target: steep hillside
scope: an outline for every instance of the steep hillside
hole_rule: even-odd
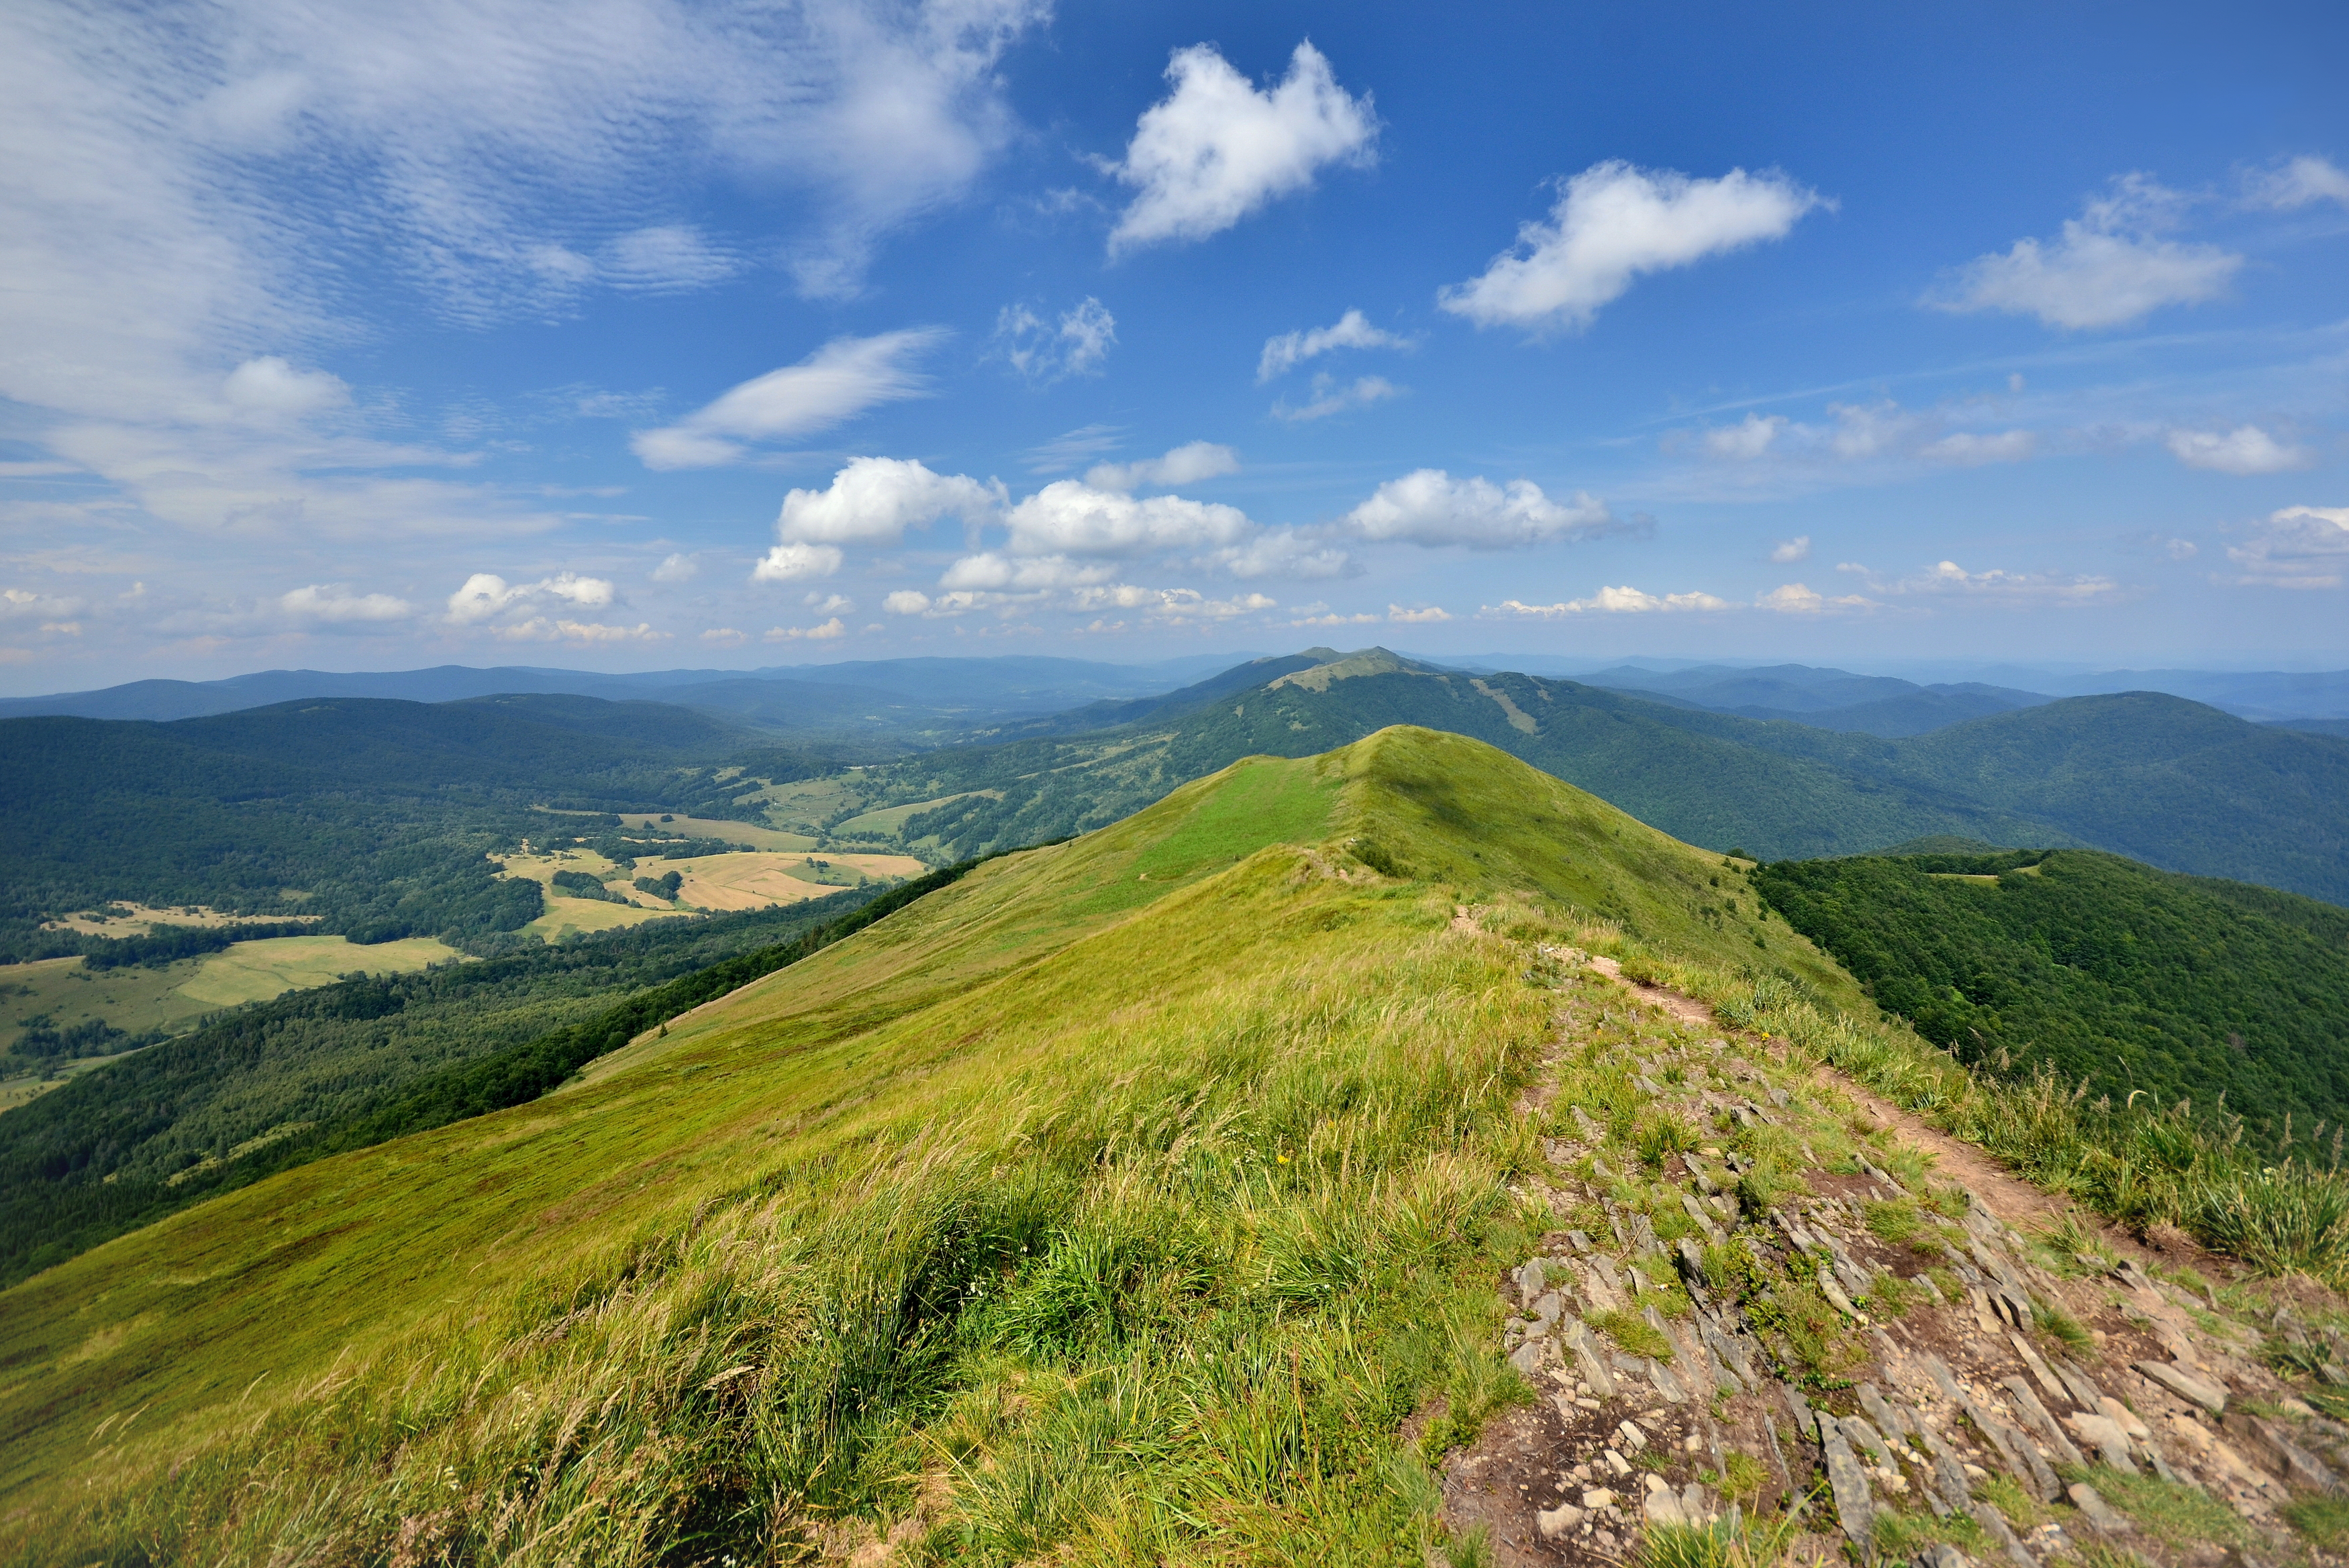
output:
[[[2188,1099],[2225,1105],[2245,1117],[2255,1137],[2276,1143],[2288,1115],[2304,1130],[2349,1114],[2349,912],[2257,889],[2168,874],[2106,853],[2065,851],[1984,856],[1946,855],[1782,862],[1760,869],[1754,885],[1790,923],[1826,948],[1887,1007],[1961,1057],[2023,1077],[2047,1064],[2066,1080],[2118,1099],[2144,1089],[2164,1104]]]
[[[2275,1480],[2171,1433],[2173,1387],[2282,1407],[2242,1339],[2148,1384],[2120,1357],[2158,1357],[2184,1319],[2147,1280],[2132,1318],[2035,1262],[2078,1273],[2100,1243],[2077,1224],[2037,1254],[1930,1166],[1979,1157],[1894,1130],[1824,1073],[1832,1061],[2104,1202],[2119,1167],[2140,1214],[2196,1226],[2274,1269],[2342,1270],[2343,1248],[2261,1221],[2283,1199],[2340,1200],[2337,1181],[2229,1163],[2223,1129],[2016,1099],[1889,1028],[1835,965],[1751,904],[1732,868],[1473,739],[1401,727],[1312,758],[1248,758],[1099,833],[984,864],[867,929],[668,1021],[543,1099],[283,1174],[109,1243],[0,1295],[0,1505],[22,1562],[1534,1562],[1529,1551],[1719,1564],[1825,1556],[1822,1465],[1841,1527],[1864,1554],[1954,1540],[1979,1553],[2023,1531],[2051,1562],[2113,1504],[2159,1521],[2169,1493],[2126,1489],[2142,1460],[2247,1498],[2236,1543],[2282,1561]],[[2021,1457],[2001,1393],[1933,1393],[1928,1345],[1973,1379],[2059,1357],[2075,1412],[2108,1438],[2093,1504]],[[1875,1381],[1922,1408],[1925,1453],[1879,1453]],[[2159,1439],[2104,1412],[2071,1356],[2165,1425]],[[1685,1535],[1736,1498],[1756,1533]],[[2043,1345],[2017,1365],[2000,1320]],[[2158,1568],[2202,1563],[2160,1538]]]
[[[1452,900],[1514,893],[1610,913],[1628,928],[1857,1003],[1857,993],[1799,939],[1718,886],[1721,864],[1471,740],[1397,730],[1318,759],[1246,761],[1085,840],[993,862],[880,925],[744,989],[601,1063],[577,1086],[535,1103],[285,1173],[114,1242],[1,1294],[0,1483],[14,1491],[88,1462],[84,1435],[102,1411],[144,1408],[138,1441],[192,1441],[261,1375],[287,1394],[345,1353],[367,1361],[420,1331],[479,1336],[626,1277],[625,1258],[698,1209],[761,1191],[818,1234],[864,1233],[843,1195],[860,1191],[924,1232],[965,1203],[980,1227],[1016,1222],[1001,1205],[1031,1205],[1021,1236],[1080,1222],[1083,1177],[1103,1149],[1195,1145],[1203,1193],[1255,1181],[1281,1151],[1365,1162],[1349,1179],[1448,1188],[1462,1179],[1394,1140],[1449,1122],[1467,1132],[1500,1114],[1537,1053],[1547,1006],[1516,953],[1451,942]],[[1024,1145],[1040,1164],[978,1191],[958,1171],[989,1169]],[[1363,857],[1424,881],[1400,881],[1365,870]]]

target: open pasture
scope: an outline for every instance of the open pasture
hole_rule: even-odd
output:
[[[355,945],[340,934],[276,938],[243,943],[196,961],[194,974],[179,987],[179,995],[207,1010],[268,999],[285,992],[327,985],[341,975],[356,972],[376,975],[413,972],[435,963],[459,960],[462,954],[434,938],[411,938],[372,945]]]
[[[217,928],[258,922],[314,919],[318,917],[295,914],[259,916],[224,913],[202,905],[159,907],[137,903],[115,903],[102,908],[78,912],[47,923],[47,928],[116,938],[148,934],[160,927]]]

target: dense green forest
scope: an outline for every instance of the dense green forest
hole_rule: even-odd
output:
[[[1826,948],[1870,990],[1878,1005],[1966,1059],[2012,1075],[2044,1065],[2118,1101],[2137,1090],[2242,1114],[2252,1136],[2279,1140],[2289,1115],[2301,1134],[2349,1116],[2349,910],[2237,882],[2170,874],[2109,853],[2070,850],[1774,862],[1755,871],[1756,890],[1794,927]]]
[[[535,884],[497,877],[490,856],[548,830],[544,810],[659,810],[705,817],[758,819],[746,798],[770,782],[828,771],[854,758],[835,748],[781,749],[703,715],[654,703],[529,696],[430,705],[371,699],[314,701],[166,724],[42,717],[0,721],[0,794],[13,828],[0,850],[0,960],[101,951],[101,940],[39,928],[56,915],[118,902],[202,906],[249,915],[317,915],[310,929],[367,944],[429,934],[470,953],[489,953],[543,910]]]
[[[350,981],[254,1006],[189,1036],[149,1047],[0,1117],[0,1288],[115,1235],[295,1164],[533,1099],[636,1034],[812,952],[963,874],[962,865],[884,891],[850,889],[811,903],[687,922],[661,921],[555,946],[407,975]]]

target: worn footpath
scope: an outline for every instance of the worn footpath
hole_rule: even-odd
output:
[[[2226,1279],[2215,1261],[2176,1236],[2151,1247],[2096,1228],[1988,1161],[1768,1039],[1720,1027],[1702,1003],[1624,980],[1612,962],[1566,948],[1540,954],[1561,995],[1559,1039],[1543,1083],[1521,1105],[1541,1133],[1542,1166],[1516,1193],[1543,1231],[1539,1251],[1502,1281],[1506,1355],[1534,1393],[1444,1461],[1444,1522],[1456,1541],[1482,1532],[1497,1564],[1626,1560],[1661,1529],[1694,1527],[1751,1556],[1915,1558],[1952,1568],[1961,1557],[2024,1568],[2127,1552],[2160,1565],[2332,1561],[2284,1518],[2294,1500],[2334,1495],[2349,1468],[2349,1431],[2301,1401],[2260,1359],[2262,1346],[2311,1336],[2285,1294]]]

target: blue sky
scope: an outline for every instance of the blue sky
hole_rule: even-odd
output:
[[[20,692],[283,665],[739,666],[917,653],[1050,652],[1112,659],[1381,641],[1419,650],[1785,658],[1871,667],[1923,660],[2342,665],[2349,615],[2349,12],[2318,5],[1971,7],[1921,20],[1870,6],[1049,6],[1026,0],[737,9],[626,1],[324,8],[254,0],[230,7],[10,7],[0,36],[0,686]]]

